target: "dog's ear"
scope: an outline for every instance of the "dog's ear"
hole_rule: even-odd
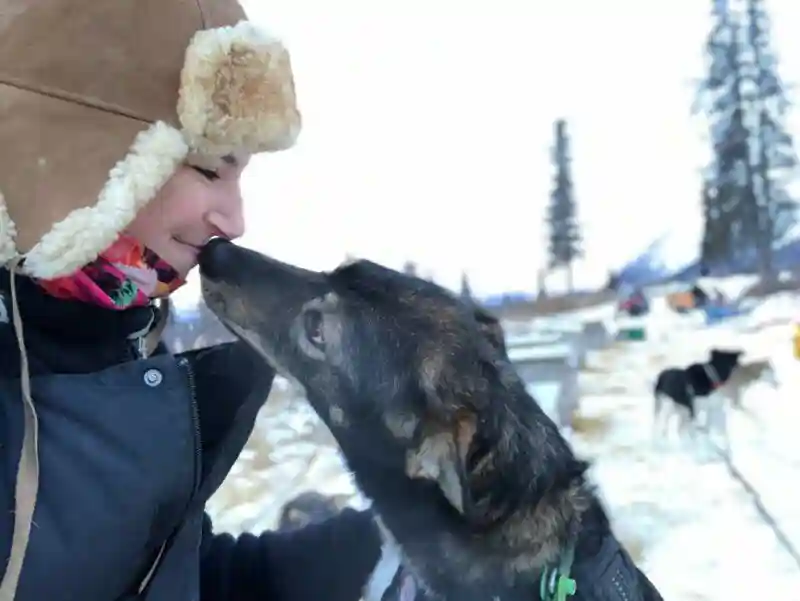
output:
[[[477,427],[477,421],[474,415],[464,412],[456,417],[453,423],[423,433],[422,440],[417,448],[409,451],[406,462],[406,470],[409,477],[427,479],[436,482],[447,500],[459,512],[464,513],[466,505],[467,479],[466,465]]]
[[[482,307],[476,306],[473,308],[475,319],[481,332],[488,340],[491,345],[505,356],[507,353],[505,342],[505,333],[499,320]]]
[[[421,425],[418,445],[407,454],[406,471],[410,477],[435,481],[450,504],[458,511],[475,521],[477,508],[474,498],[473,481],[487,466],[491,453],[484,452],[492,446],[486,443],[489,438],[484,431],[488,424],[479,415],[487,413],[482,409],[490,403],[490,387],[485,371],[480,370],[479,349],[450,348],[437,350],[423,366],[421,383],[426,399],[425,421]],[[460,364],[459,358],[470,366],[469,376],[464,369],[456,376],[456,366]],[[483,363],[484,370],[491,372],[496,368],[487,363]],[[470,352],[475,356],[467,358],[462,355]]]

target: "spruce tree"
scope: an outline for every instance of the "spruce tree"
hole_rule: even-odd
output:
[[[460,295],[463,300],[470,301],[473,299],[473,296],[468,276],[466,272],[462,272],[461,279],[460,291]]]
[[[572,176],[572,159],[570,151],[570,141],[565,119],[558,119],[554,125],[555,140],[552,151],[552,157],[554,168],[554,181],[546,218],[549,234],[548,258],[550,267],[564,267],[567,271],[569,292],[574,291],[574,275],[573,271],[574,261],[582,255],[581,246],[582,241],[577,216],[577,209]]]
[[[772,49],[768,14],[762,0],[713,0],[712,5],[712,25],[705,47],[708,71],[699,88],[695,112],[702,111],[707,119],[711,158],[704,177],[703,211],[704,225],[701,259],[705,265],[723,265],[730,268],[756,269],[766,276],[773,272],[772,256],[774,247],[797,221],[797,206],[787,191],[787,183],[795,173],[797,162],[792,140],[784,124],[789,105],[777,68],[777,59]]]

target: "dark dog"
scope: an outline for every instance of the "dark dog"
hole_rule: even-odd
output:
[[[503,351],[501,327],[491,315],[466,304],[435,284],[365,261],[354,262],[327,274],[301,270],[221,240],[211,242],[201,253],[202,290],[206,304],[235,334],[248,341],[272,366],[304,387],[308,400],[333,433],[362,492],[370,499],[384,542],[382,557],[364,591],[364,600],[522,601],[564,599],[576,583],[575,600],[655,601],[662,597],[614,537],[606,514],[586,476],[587,464],[576,458],[554,424],[531,398]]]
[[[284,504],[280,514],[278,531],[286,531],[298,529],[310,524],[322,522],[338,514],[341,510],[340,500],[334,497],[324,495],[315,491],[308,491],[301,493]]]
[[[698,426],[698,413],[702,412],[719,423],[722,418],[722,429],[727,443],[727,429],[724,423],[724,405],[714,406],[710,397],[726,384],[738,366],[744,352],[740,350],[731,350],[711,349],[707,363],[694,363],[684,368],[667,368],[659,373],[654,388],[654,433],[663,435],[668,419],[664,399],[671,399],[674,408],[679,410],[681,420],[679,428],[682,433],[688,432],[694,436]],[[698,406],[701,401],[707,406]]]

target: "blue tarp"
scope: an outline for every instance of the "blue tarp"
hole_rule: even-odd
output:
[[[730,318],[746,314],[748,311],[740,307],[733,305],[716,305],[712,303],[707,303],[702,309],[704,313],[706,324],[711,324],[720,322]]]

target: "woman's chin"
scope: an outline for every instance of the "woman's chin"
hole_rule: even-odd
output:
[[[173,268],[181,278],[185,279],[188,275],[199,263],[199,251],[193,247],[181,244],[179,248],[165,256],[161,254],[161,258]]]
[[[178,265],[172,264],[173,267],[177,273],[180,278],[185,280],[188,276],[190,272],[194,270],[198,266],[198,262],[196,261],[180,263]]]

